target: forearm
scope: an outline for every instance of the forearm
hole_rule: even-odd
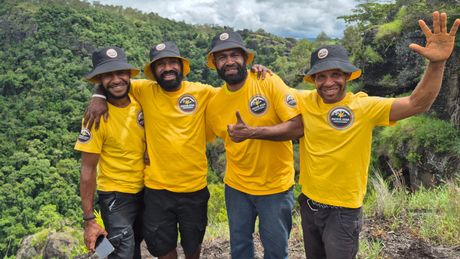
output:
[[[80,195],[82,203],[82,208],[84,217],[88,217],[93,215],[94,206],[93,206],[94,194],[96,190],[96,169],[89,166],[82,165],[80,180]]]
[[[442,83],[443,75],[446,61],[442,61],[438,62],[429,62],[429,63],[421,80],[410,96],[411,105],[416,113],[427,111],[431,106],[435,100],[439,93]]]
[[[251,127],[253,132],[250,137],[252,139],[259,139],[275,141],[283,141],[295,139],[299,138],[303,136],[303,123],[300,114],[292,119],[276,125],[270,126]]]

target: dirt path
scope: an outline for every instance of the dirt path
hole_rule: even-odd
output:
[[[381,253],[383,258],[425,259],[440,258],[460,258],[460,246],[447,248],[446,247],[434,246],[407,227],[403,226],[394,231],[390,229],[391,222],[371,218],[365,220],[364,226],[360,238],[370,241],[377,241],[383,244]],[[208,259],[225,259],[230,258],[230,245],[227,237],[222,237],[212,240],[208,240],[203,243],[202,254],[201,258]],[[294,229],[290,239],[289,252],[289,258],[296,259],[305,258],[303,243],[301,236],[297,229]],[[257,235],[255,235],[255,259],[263,259],[263,248]],[[143,250],[143,258],[154,258],[148,252],[144,245]],[[180,253],[180,258],[185,258],[181,252]],[[365,258],[362,254],[359,258]]]

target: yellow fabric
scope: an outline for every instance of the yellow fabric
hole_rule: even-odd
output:
[[[298,103],[302,114],[304,127],[304,136],[300,142],[300,177],[299,181],[302,186],[302,191],[306,196],[320,203],[351,208],[357,208],[362,206],[363,201],[366,190],[372,138],[372,131],[375,126],[384,126],[394,124],[388,120],[394,98],[367,97],[367,94],[361,92],[356,94],[348,93],[344,99],[338,103],[332,104],[325,104],[319,96],[316,91],[298,91],[297,96]],[[339,120],[348,118],[342,107],[351,111],[352,116],[347,127],[337,129],[336,124],[331,123],[332,119]],[[336,110],[340,112],[335,116],[329,116],[330,112]]]
[[[146,166],[144,184],[149,188],[159,190],[163,189],[174,192],[193,192],[204,188],[207,184],[207,172],[208,168],[206,156],[206,147],[205,110],[208,102],[217,90],[211,86],[198,83],[183,81],[180,90],[173,92],[165,92],[155,81],[145,80],[133,80],[132,85],[132,92],[142,106],[144,112],[147,146],[151,166]]]
[[[293,96],[291,91],[278,76],[274,75],[263,80],[257,80],[255,73],[248,73],[248,77],[242,88],[234,92],[230,92],[225,85],[209,103],[206,114],[207,124],[215,134],[224,140],[226,152],[226,171],[224,182],[231,187],[240,191],[253,195],[263,195],[279,193],[288,190],[294,183],[294,176],[292,142],[288,141],[281,142],[262,140],[246,140],[240,143],[233,142],[227,134],[227,125],[236,123],[236,111],[239,111],[246,124],[253,126],[264,126],[275,125],[299,115],[296,105],[288,105],[286,100]],[[262,99],[253,98],[257,96],[264,98],[266,106],[265,112],[254,113],[264,105]],[[252,112],[250,107],[251,99],[254,106]]]
[[[131,95],[131,102],[128,106],[121,108],[108,104],[110,119],[106,122],[102,119],[98,130],[92,129],[91,132],[83,128],[75,145],[75,149],[81,151],[91,153],[100,154],[98,166],[97,185],[97,189],[103,191],[115,191],[129,193],[136,193],[142,190],[143,186],[144,155],[145,149],[145,140],[144,129],[140,122],[142,115],[142,111],[140,106]]]

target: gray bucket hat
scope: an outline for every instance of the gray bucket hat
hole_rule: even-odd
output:
[[[153,72],[151,69],[151,64],[160,59],[169,57],[181,59],[183,64],[183,71],[182,71],[184,78],[190,71],[190,64],[189,60],[181,56],[178,48],[174,42],[165,42],[156,45],[151,48],[149,56],[151,60],[144,67],[144,73],[146,77],[152,80],[156,80]]]
[[[254,52],[247,49],[245,45],[241,36],[236,32],[230,31],[226,31],[216,35],[212,40],[211,49],[207,57],[207,64],[210,69],[216,69],[213,60],[213,53],[220,51],[229,49],[238,48],[242,49],[247,55],[247,59],[246,63],[251,64],[254,58]]]
[[[118,47],[107,47],[95,51],[92,55],[92,59],[93,69],[86,76],[85,74],[85,79],[90,82],[96,84],[100,82],[96,77],[101,74],[115,71],[124,70],[130,70],[131,76],[132,78],[139,74],[140,70],[136,68],[127,62],[127,59],[123,49]]]
[[[311,54],[310,69],[304,76],[304,81],[311,83],[314,83],[313,75],[320,72],[329,70],[334,69],[339,69],[344,72],[350,74],[348,81],[350,81],[360,77],[362,71],[349,62],[348,57],[348,53],[342,46],[338,45],[330,45],[321,47],[316,50]]]

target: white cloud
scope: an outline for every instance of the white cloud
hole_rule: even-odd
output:
[[[357,3],[353,0],[253,0],[171,0],[167,1],[151,0],[133,0],[129,1],[115,0],[100,0],[99,3],[106,4],[127,6],[146,12],[153,12],[163,17],[194,24],[213,24],[230,26],[239,29],[247,29],[256,30],[261,28],[268,32],[281,36],[287,37],[304,38],[314,38],[322,31],[332,37],[342,37],[345,26],[343,21],[336,18],[343,15],[351,14],[351,10]]]

